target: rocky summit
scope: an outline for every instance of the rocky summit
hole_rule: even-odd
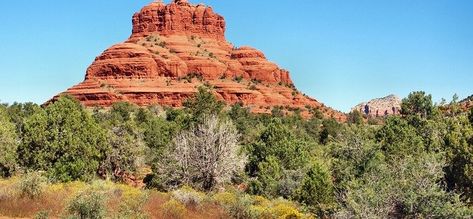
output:
[[[394,95],[390,95],[383,98],[379,98],[368,101],[369,102],[362,103],[356,106],[352,109],[352,112],[356,110],[367,116],[378,117],[390,115],[396,115],[400,114],[401,106],[401,102],[402,102],[400,98]]]
[[[201,4],[195,5],[185,0],[175,0],[169,4],[165,4],[161,1],[155,1],[146,6],[133,16],[133,28],[131,36],[124,42],[111,47],[98,56],[87,70],[84,81],[62,93],[76,97],[85,106],[107,107],[116,102],[127,101],[141,106],[154,105],[161,105],[180,108],[185,100],[195,95],[199,86],[209,86],[217,97],[229,105],[241,103],[255,113],[269,113],[275,107],[282,107],[286,112],[300,110],[304,116],[309,116],[316,108],[326,116],[342,121],[346,119],[344,114],[327,107],[316,100],[301,93],[295,88],[288,72],[267,60],[264,54],[256,49],[246,46],[237,48],[225,40],[226,23],[223,17],[214,12],[212,8]]]

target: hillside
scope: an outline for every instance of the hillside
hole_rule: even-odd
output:
[[[393,95],[359,104],[347,115],[334,110],[298,91],[292,82],[289,72],[268,61],[262,52],[250,47],[235,47],[225,39],[225,20],[210,7],[192,4],[184,0],[175,0],[168,4],[155,0],[133,16],[133,28],[131,37],[101,53],[87,70],[84,81],[53,98],[45,104],[27,103],[0,103],[0,219],[23,218],[45,219],[56,218],[106,219],[110,218],[165,219],[264,219],[427,218],[473,218],[473,95],[459,102],[456,94],[450,102],[434,103],[437,98],[424,91],[413,91],[402,99]],[[301,24],[294,16],[300,14],[300,9],[281,7],[286,13],[278,14],[268,10],[271,19],[283,17],[291,22]],[[336,84],[345,86],[343,90],[323,90],[330,93],[341,91],[346,99],[353,90],[343,80],[336,80]],[[390,85],[399,86],[392,81],[391,70],[379,72]],[[261,2],[265,10],[283,3]],[[356,87],[362,87],[348,75],[343,78]],[[302,3],[286,2],[295,6],[309,7]],[[329,46],[336,45],[331,41],[319,41]],[[91,7],[86,2],[74,2],[85,7]],[[378,86],[363,86],[372,92]],[[299,53],[293,60],[305,60]],[[128,2],[126,9],[136,4]],[[234,9],[227,1],[224,6]],[[53,65],[61,62],[54,58]],[[278,22],[277,26],[288,26]]]
[[[200,86],[214,87],[214,94],[229,105],[241,103],[256,113],[270,113],[274,107],[282,108],[287,112],[299,109],[304,116],[309,116],[314,109],[321,111],[324,115],[341,121],[345,120],[345,115],[328,107],[314,99],[306,96],[296,89],[290,77],[289,72],[268,61],[262,52],[247,46],[237,48],[225,39],[226,24],[223,17],[215,13],[211,7],[190,4],[188,1],[176,0],[167,5],[158,1],[149,4],[133,16],[133,26],[132,35],[124,42],[111,47],[98,56],[88,69],[84,81],[64,92],[75,97],[86,106],[97,106],[108,107],[117,102],[126,101],[142,106],[157,104],[174,107],[182,107],[183,102],[190,97],[194,96]]]

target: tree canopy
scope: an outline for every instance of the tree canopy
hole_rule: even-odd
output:
[[[26,172],[41,171],[52,181],[88,181],[99,178],[128,183],[146,183],[146,188],[168,191],[184,186],[210,193],[216,190],[238,191],[238,196],[225,201],[235,204],[228,208],[235,211],[247,208],[252,209],[235,215],[251,215],[253,205],[244,200],[249,194],[279,200],[285,199],[297,203],[306,212],[321,218],[467,218],[473,214],[473,150],[473,110],[465,111],[454,98],[451,104],[433,105],[431,96],[423,92],[414,92],[402,101],[402,114],[366,122],[362,115],[355,112],[350,115],[348,124],[318,115],[307,119],[296,112],[288,115],[282,113],[283,107],[275,107],[272,115],[251,114],[251,110],[239,103],[227,108],[215,97],[212,88],[202,88],[181,109],[158,106],[139,107],[128,103],[116,103],[110,108],[85,108],[71,97],[64,96],[46,106],[31,104],[0,104],[0,177],[9,177]]]
[[[90,114],[86,112],[78,102],[69,97],[61,97],[55,102],[44,109],[38,110],[25,120],[23,141],[18,150],[20,163],[24,166],[30,169],[47,171],[51,178],[58,181],[87,180],[93,178],[99,166],[100,161],[104,158],[109,151],[109,147],[106,145],[105,132],[94,120]]]

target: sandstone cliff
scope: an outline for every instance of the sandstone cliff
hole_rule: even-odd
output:
[[[394,95],[389,95],[389,96],[382,98],[374,99],[369,101],[365,103],[362,103],[356,106],[352,109],[352,111],[356,110],[367,116],[371,116],[376,117],[391,115],[396,115],[400,114],[401,106],[401,102],[402,102],[400,98]]]
[[[250,47],[236,48],[225,39],[225,21],[223,17],[215,13],[212,8],[200,4],[195,6],[184,0],[176,0],[166,5],[160,1],[156,1],[146,6],[133,16],[133,28],[131,36],[124,42],[113,46],[99,55],[87,70],[85,79],[86,80],[62,93],[74,96],[86,106],[100,106],[107,107],[116,102],[127,101],[143,106],[156,104],[177,107],[181,107],[184,100],[194,95],[198,87],[204,85],[214,87],[215,95],[228,104],[242,103],[256,113],[269,113],[273,107],[279,106],[289,109],[301,109],[304,116],[310,115],[308,108],[318,109],[328,116],[341,121],[345,120],[345,115],[329,108],[296,90],[287,71],[268,61],[262,52]]]

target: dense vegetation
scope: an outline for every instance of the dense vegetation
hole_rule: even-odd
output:
[[[469,96],[461,101],[461,102],[472,101],[473,101],[473,95],[471,95]]]
[[[157,107],[140,108],[126,103],[119,103],[108,109],[85,109],[71,97],[64,97],[44,108],[31,103],[23,104],[3,105],[0,109],[0,176],[6,178],[20,177],[30,190],[45,181],[49,183],[94,182],[98,179],[127,183],[145,173],[146,191],[166,192],[174,197],[164,204],[173,209],[208,196],[229,215],[235,218],[302,218],[307,216],[343,218],[469,218],[473,212],[473,112],[462,112],[454,99],[451,104],[439,106],[433,104],[431,96],[421,92],[413,92],[402,102],[402,115],[378,120],[363,118],[359,112],[350,113],[347,124],[330,119],[325,119],[315,112],[313,118],[304,119],[296,112],[288,116],[276,109],[272,115],[255,115],[239,104],[228,109],[205,88],[200,88],[197,96],[187,101],[183,110]],[[103,189],[81,191],[68,205],[67,210],[80,218],[105,218]],[[74,209],[91,209],[83,214]],[[30,191],[32,199],[41,194]],[[0,189],[0,206],[2,197]]]

